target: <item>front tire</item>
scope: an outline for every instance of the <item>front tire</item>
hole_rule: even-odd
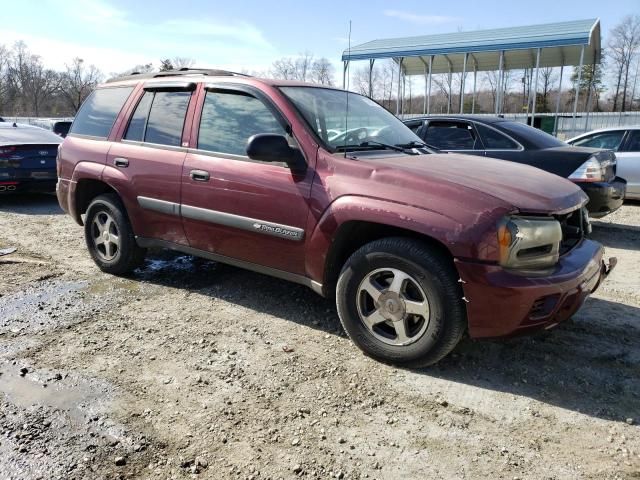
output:
[[[85,220],[85,240],[90,254],[94,261],[102,271],[117,275],[122,275],[130,272],[142,264],[146,251],[137,245],[133,231],[124,207],[118,196],[114,194],[104,194],[96,197],[88,207]]]
[[[336,298],[338,312],[342,325],[352,341],[368,355],[384,362],[411,368],[421,367],[434,364],[453,350],[465,331],[467,322],[463,296],[455,269],[450,259],[439,251],[416,240],[404,238],[386,238],[369,243],[357,250],[345,263],[337,283]]]

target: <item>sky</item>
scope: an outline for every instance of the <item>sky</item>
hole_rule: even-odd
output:
[[[390,1],[308,0],[239,0],[233,1],[193,0],[0,0],[1,24],[0,43],[9,46],[22,39],[33,52],[41,56],[47,67],[61,69],[76,56],[101,69],[106,74],[124,71],[136,65],[152,62],[157,66],[161,58],[180,56],[194,58],[198,67],[214,67],[249,72],[267,70],[275,59],[285,56],[293,57],[303,52],[311,52],[317,57],[327,57],[339,68],[340,57],[348,42],[349,19],[352,23],[351,45],[356,45],[373,39],[463,31],[592,18],[600,18],[604,43],[608,31],[628,13],[640,14],[640,0],[537,0],[533,1],[459,0],[454,2],[423,0]]]

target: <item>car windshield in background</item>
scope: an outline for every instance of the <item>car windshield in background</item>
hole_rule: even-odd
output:
[[[568,146],[568,144],[536,128],[532,128],[529,126],[522,123],[510,121],[496,123],[495,126],[506,131],[508,133],[512,133],[524,138],[524,140],[535,145],[538,148],[548,148]]]
[[[392,114],[370,99],[361,95],[338,90],[314,87],[299,87],[281,87],[281,91],[288,97],[323,141],[334,150],[370,148],[375,149],[393,147],[409,148],[415,146],[421,146],[425,143]],[[347,113],[347,94],[348,98],[348,116]]]

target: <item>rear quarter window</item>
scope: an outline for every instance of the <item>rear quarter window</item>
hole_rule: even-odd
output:
[[[107,138],[119,113],[127,99],[133,90],[133,87],[116,87],[114,88],[106,88],[94,90],[91,94],[85,101],[76,116],[69,132],[68,133],[103,138]]]

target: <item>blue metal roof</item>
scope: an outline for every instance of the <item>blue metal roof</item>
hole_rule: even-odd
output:
[[[360,60],[384,58],[415,57],[427,57],[433,55],[463,55],[467,53],[481,54],[487,52],[545,49],[557,49],[557,55],[547,51],[548,63],[562,62],[566,65],[572,64],[583,45],[591,47],[585,50],[585,63],[600,62],[600,28],[598,19],[589,19],[547,24],[432,35],[374,40],[343,51],[342,60]],[[528,54],[525,59],[520,59],[516,63],[520,64],[523,60],[529,67],[531,62]]]

